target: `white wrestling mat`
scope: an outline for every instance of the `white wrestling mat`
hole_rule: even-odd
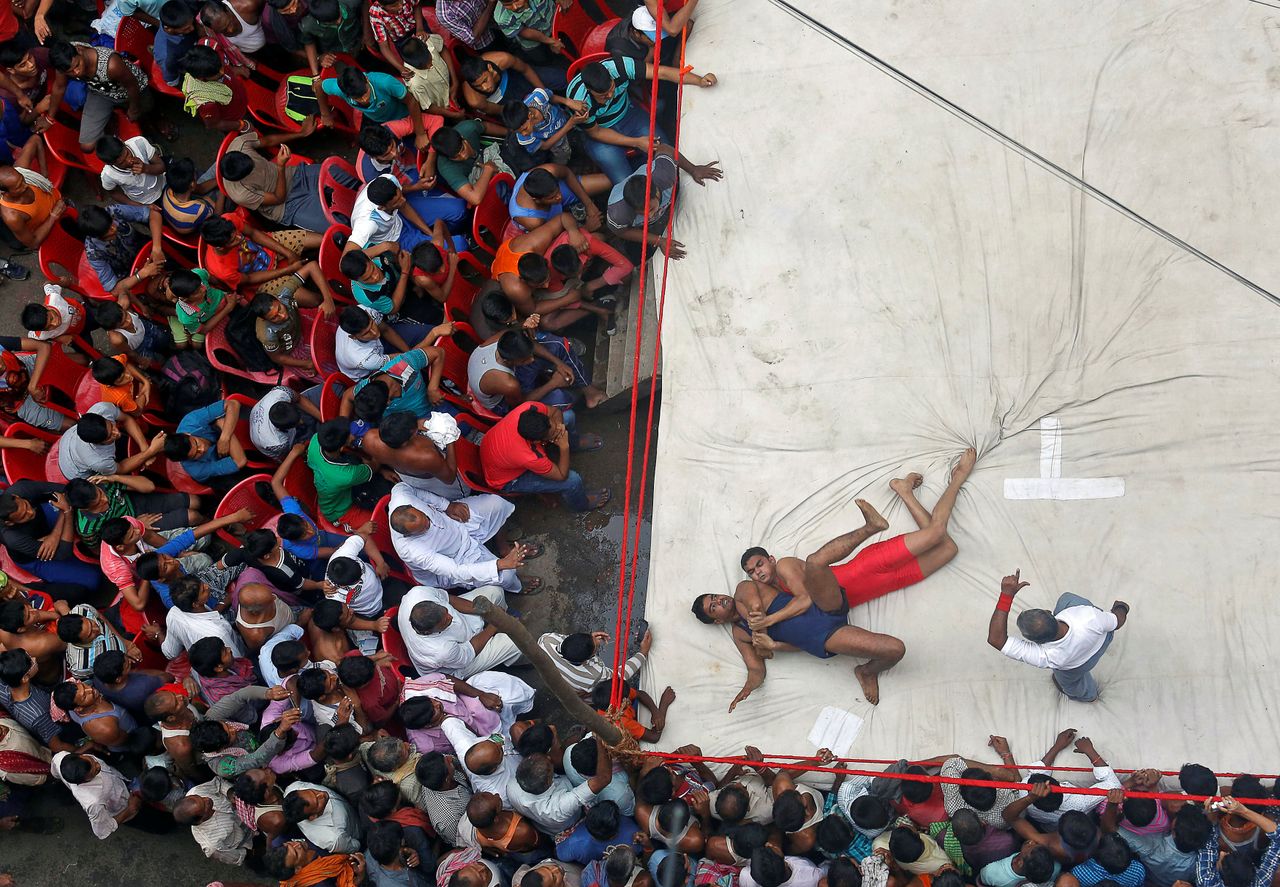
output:
[[[1018,761],[1034,761],[1062,727],[1078,727],[1114,765],[1174,767],[1193,759],[1220,769],[1274,770],[1278,727],[1280,532],[1280,306],[1276,232],[1280,230],[1280,9],[1249,0],[1104,2],[793,0],[799,10],[856,45],[841,42],[768,0],[701,0],[687,56],[698,72],[715,71],[719,87],[686,90],[681,146],[695,163],[718,157],[726,178],[703,189],[683,181],[676,232],[690,256],[670,266],[648,614],[657,639],[647,685],[678,689],[662,746],[699,742],[707,753],[738,753],[747,741],[770,753],[806,753],[821,710],[834,705],[864,719],[848,754],[896,759],[954,750],[980,756],[990,732],[1007,733]],[[731,715],[725,710],[746,675],[726,629],[696,623],[688,607],[698,592],[733,593],[742,549],[760,543],[779,556],[805,553],[862,522],[851,500],[868,497],[901,533],[915,526],[886,483],[911,469],[927,476],[920,500],[931,509],[946,480],[949,462],[968,444],[981,456],[951,521],[960,556],[932,579],[852,612],[855,624],[902,637],[908,657],[881,679],[881,705],[863,703],[848,659],[782,654],[770,662],[767,683]],[[1005,659],[984,642],[1001,575],[1018,568],[1031,583],[1014,606],[1049,607],[1068,590],[1106,608],[1119,597],[1134,609],[1098,668],[1102,700],[1086,706],[1054,693],[1048,672]]]

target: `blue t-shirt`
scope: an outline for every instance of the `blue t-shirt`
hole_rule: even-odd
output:
[[[176,558],[184,551],[194,546],[197,540],[192,530],[188,529],[155,550],[160,553]],[[162,581],[157,580],[151,582],[151,586],[157,593],[167,609],[173,606],[168,585]],[[185,575],[186,571],[179,561],[179,567]]]
[[[632,817],[620,817],[618,832],[608,840],[601,840],[595,837],[587,830],[585,821],[580,823],[561,841],[556,846],[556,858],[562,861],[584,864],[602,857],[607,848],[616,845],[631,844],[638,855],[643,850],[634,839],[640,828]]]
[[[225,402],[218,401],[208,406],[189,413],[179,422],[177,432],[206,439],[213,443],[200,458],[182,460],[181,465],[194,480],[203,481],[211,478],[235,473],[240,468],[230,456],[220,457],[217,452],[216,442],[222,431],[213,423],[225,416]]]
[[[524,104],[530,108],[539,110],[543,115],[543,121],[534,127],[533,131],[527,136],[516,131],[515,139],[518,144],[532,152],[539,150],[543,143],[561,129],[567,121],[567,115],[560,106],[553,104],[551,92],[544,88],[536,88],[524,98]]]
[[[415,348],[405,353],[396,355],[389,359],[376,374],[358,383],[355,390],[357,394],[374,378],[380,374],[386,374],[394,377],[400,381],[402,388],[401,395],[389,401],[384,414],[403,411],[410,412],[417,416],[424,416],[433,411],[427,393],[428,377],[424,375],[429,365],[428,357],[422,350]]]
[[[393,75],[377,72],[366,73],[370,88],[368,104],[359,104],[343,93],[339,87],[337,78],[327,78],[322,81],[321,87],[324,93],[341,99],[362,112],[364,119],[370,123],[387,123],[404,119],[408,116],[408,107],[404,100],[407,92],[405,83]]]

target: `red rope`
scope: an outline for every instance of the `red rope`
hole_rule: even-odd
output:
[[[979,786],[1000,789],[1026,790],[1031,787],[1031,783],[990,780],[979,780],[923,774],[895,773],[887,774],[882,770],[878,771],[802,764],[798,762],[765,763],[767,767],[788,770],[801,770],[844,775],[891,778],[907,781],[966,786]],[[646,751],[646,755],[673,762],[760,765],[740,757],[720,757]],[[1125,798],[1147,798],[1159,800],[1210,801],[1216,796],[1186,795],[1179,793],[1146,792],[1125,790]],[[1089,795],[1105,797],[1109,790],[1097,788],[1068,785],[1049,785],[1051,793]],[[1251,806],[1280,806],[1280,798],[1246,798],[1241,800]]]
[[[631,509],[640,362],[644,316],[650,211],[653,194],[651,179],[645,201],[637,305],[634,353],[635,359],[633,364],[623,518],[623,531],[618,573],[618,596],[611,691],[611,707],[618,708],[622,705],[624,683],[621,678],[622,655],[627,644],[624,633],[624,607],[627,611],[629,624],[630,603],[624,600],[628,576],[628,553],[630,546],[630,525],[628,518]],[[656,30],[653,54],[653,74],[650,99],[649,120],[649,134],[646,167],[647,173],[651,176],[654,156],[656,121],[662,34],[663,29],[660,25]]]
[[[1026,764],[1002,764],[998,766],[1040,771],[1092,773],[1093,767],[1078,767],[1054,765]],[[890,765],[898,760],[861,758],[836,758],[835,761],[842,763],[856,763]],[[1250,774],[1260,779],[1280,779],[1280,774],[1251,774],[1224,772],[1215,774],[1219,779],[1231,779]],[[781,761],[798,760],[811,760],[813,755],[761,754],[768,760],[776,759]],[[1140,771],[1136,769],[1112,768],[1113,772],[1120,774],[1131,774]],[[1178,776],[1180,771],[1172,770],[1157,770],[1161,776]],[[909,761],[908,764],[924,764],[926,761]]]
[[[645,442],[635,524],[635,535],[636,543],[632,551],[626,613],[625,636],[620,636],[618,646],[624,650],[630,634],[636,577],[638,572],[639,542],[643,519],[652,444],[655,436],[653,432],[653,419],[657,384],[651,383],[649,392]],[[656,377],[658,371],[665,307],[665,300],[670,260],[670,249],[673,236],[675,211],[679,188],[679,173],[677,168],[676,182],[673,186],[668,218],[655,338],[652,356],[652,366]],[[677,159],[679,156],[679,138],[682,113],[683,78],[688,71],[685,54],[687,33],[687,27],[681,30],[678,72],[677,99],[672,149]],[[657,59],[657,43],[655,43],[655,62]]]

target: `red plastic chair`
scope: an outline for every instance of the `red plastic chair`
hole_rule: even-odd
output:
[[[141,21],[130,16],[121,19],[114,39],[114,49],[118,52],[129,56],[145,70],[149,68],[153,61],[153,48],[155,33]]]
[[[325,378],[339,372],[336,354],[336,336],[338,329],[337,321],[327,320],[317,312],[309,336],[310,348],[313,364]]]
[[[500,245],[503,231],[510,219],[508,208],[508,202],[515,179],[511,174],[500,173],[494,176],[480,203],[475,209],[473,220],[473,240],[491,254],[495,255]]]
[[[588,56],[606,52],[606,42],[608,35],[622,19],[614,18],[603,23],[596,25],[586,34],[581,43],[577,44],[581,47],[580,52],[574,56]]]
[[[447,294],[445,304],[446,320],[465,322],[469,320],[474,298],[482,286],[466,277],[463,272],[464,267],[470,269],[480,281],[489,280],[490,269],[486,266],[469,251],[459,253],[459,265],[451,291]]]
[[[63,474],[59,466],[60,437],[49,446],[45,456],[45,476],[48,481],[56,483],[67,483],[68,479]]]
[[[273,372],[269,373],[265,372],[249,371],[238,363],[239,359],[226,337],[226,318],[207,334],[205,342],[206,354],[213,367],[221,372],[269,386],[279,385],[283,374]]]
[[[566,53],[575,58],[586,53],[583,49],[588,34],[599,25],[600,19],[595,17],[579,2],[574,2],[566,9],[557,9],[552,26],[552,34],[565,44]],[[610,24],[617,22],[615,17]]]
[[[190,476],[180,464],[167,459],[158,459],[157,464],[163,463],[162,469],[172,488],[179,492],[197,495],[210,495],[214,493],[213,488],[201,483]]]
[[[180,238],[174,233],[164,229],[163,233],[167,233],[168,240],[162,243],[162,251],[169,263],[167,269],[171,271],[179,269],[188,270],[197,267],[197,243],[188,243]],[[149,243],[140,250],[131,266],[131,273],[135,274],[143,268],[151,258],[152,249]],[[108,297],[114,301],[114,297]]]
[[[91,372],[86,372],[81,378],[74,394],[76,412],[82,415],[91,407],[102,399],[101,384],[93,376]]]
[[[349,226],[351,222],[351,213],[359,191],[343,184],[334,176],[335,171],[340,171],[359,181],[356,169],[348,162],[337,156],[330,156],[321,165],[318,186],[322,203],[326,217],[330,224]]]
[[[438,15],[433,7],[423,7],[424,20],[430,33],[440,36],[444,42],[446,50],[450,50],[456,46],[460,45],[460,41],[439,22]]]
[[[19,567],[4,546],[0,545],[0,569],[10,578],[20,583],[28,585],[42,581],[39,577]],[[46,610],[53,610],[52,598],[44,592],[34,591],[29,592],[33,597],[31,603],[35,609]]]
[[[40,383],[53,392],[57,392],[63,400],[62,404],[49,403],[47,405],[77,419],[81,413],[74,410],[78,390],[84,376],[89,374],[88,368],[71,360],[64,351],[61,343],[51,343],[50,356]]]
[[[314,514],[317,508],[318,496],[314,483],[312,471],[306,463],[305,456],[294,461],[289,473],[285,477],[283,483],[286,491],[290,496],[298,501],[309,514]]]
[[[399,631],[397,623],[399,606],[388,609],[384,615],[390,620],[390,624],[386,632],[382,633],[382,644],[383,650],[392,656],[399,668],[407,670],[416,676],[417,672],[413,665],[403,638]]]
[[[233,434],[240,442],[246,453],[246,463],[248,468],[274,468],[277,463],[266,456],[256,449],[251,439],[249,416],[254,405],[259,401],[255,398],[239,393],[229,395],[228,399],[241,404],[241,414]]]
[[[340,372],[333,372],[327,376],[322,386],[320,397],[320,410],[322,422],[338,417],[342,395],[339,391],[340,385],[343,393],[355,383],[352,379]]]
[[[80,115],[63,106],[55,112],[55,119],[43,135],[49,151],[67,166],[88,171],[96,178],[101,172],[104,165],[94,152],[86,153],[81,150],[79,143]],[[115,133],[122,141],[141,134],[141,130],[137,124],[128,120],[122,110],[116,110],[113,115]]]
[[[65,277],[77,281],[76,289],[91,299],[104,299],[111,298],[110,294],[103,288],[96,274],[88,264],[82,236],[76,228],[76,215],[71,209],[51,228],[49,235],[38,249],[38,260],[41,271],[51,281]]]
[[[269,504],[258,493],[255,488],[258,483],[270,484],[271,478],[270,474],[256,474],[241,481],[229,490],[218,505],[214,514],[215,519],[225,517],[243,508],[249,508],[256,514],[252,520],[244,522],[244,526],[250,531],[263,528],[270,519],[278,515],[280,507]],[[218,535],[229,544],[238,547],[241,541],[224,528],[218,531]]]
[[[47,177],[55,187],[60,189],[65,180],[68,168],[66,164],[55,156],[51,152],[46,150],[45,153],[45,165],[47,172]]]
[[[492,493],[509,498],[514,494],[506,493],[490,485],[485,478],[481,460],[479,447],[464,438],[460,438],[455,444],[455,456],[458,471],[466,482],[475,492],[484,493]]]
[[[605,52],[598,52],[590,54],[583,55],[570,64],[567,73],[567,79],[571,82],[586,65],[595,62],[603,61],[609,58],[609,53]]]
[[[0,466],[11,484],[26,479],[41,481],[47,480],[45,472],[46,455],[36,453],[25,449],[5,448],[0,450]],[[23,422],[13,422],[2,436],[8,439],[27,440],[35,439],[44,441],[51,446],[58,439],[58,435]]]
[[[334,224],[324,235],[317,259],[320,270],[335,295],[341,294],[348,299],[353,298],[349,280],[341,271],[339,266],[344,246],[352,230],[348,225]],[[341,236],[343,245],[341,247],[335,238]]]
[[[379,550],[387,564],[392,575],[412,585],[418,584],[412,575],[396,555],[389,522],[389,509],[390,495],[386,495],[378,502],[373,511],[371,518],[374,528],[372,540]]]

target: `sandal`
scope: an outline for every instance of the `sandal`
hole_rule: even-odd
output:
[[[587,495],[588,505],[588,510],[596,510],[606,505],[611,500],[611,491],[608,487]]]
[[[600,435],[593,433],[584,433],[579,436],[577,447],[572,448],[571,452],[584,452],[598,450],[604,446],[604,440]]]
[[[528,542],[523,544],[525,548],[525,554],[524,558],[526,562],[530,560],[536,559],[545,553],[545,548],[542,544],[535,542]]]
[[[520,594],[523,596],[531,596],[541,593],[544,589],[544,581],[539,577],[521,577],[522,588]]]

